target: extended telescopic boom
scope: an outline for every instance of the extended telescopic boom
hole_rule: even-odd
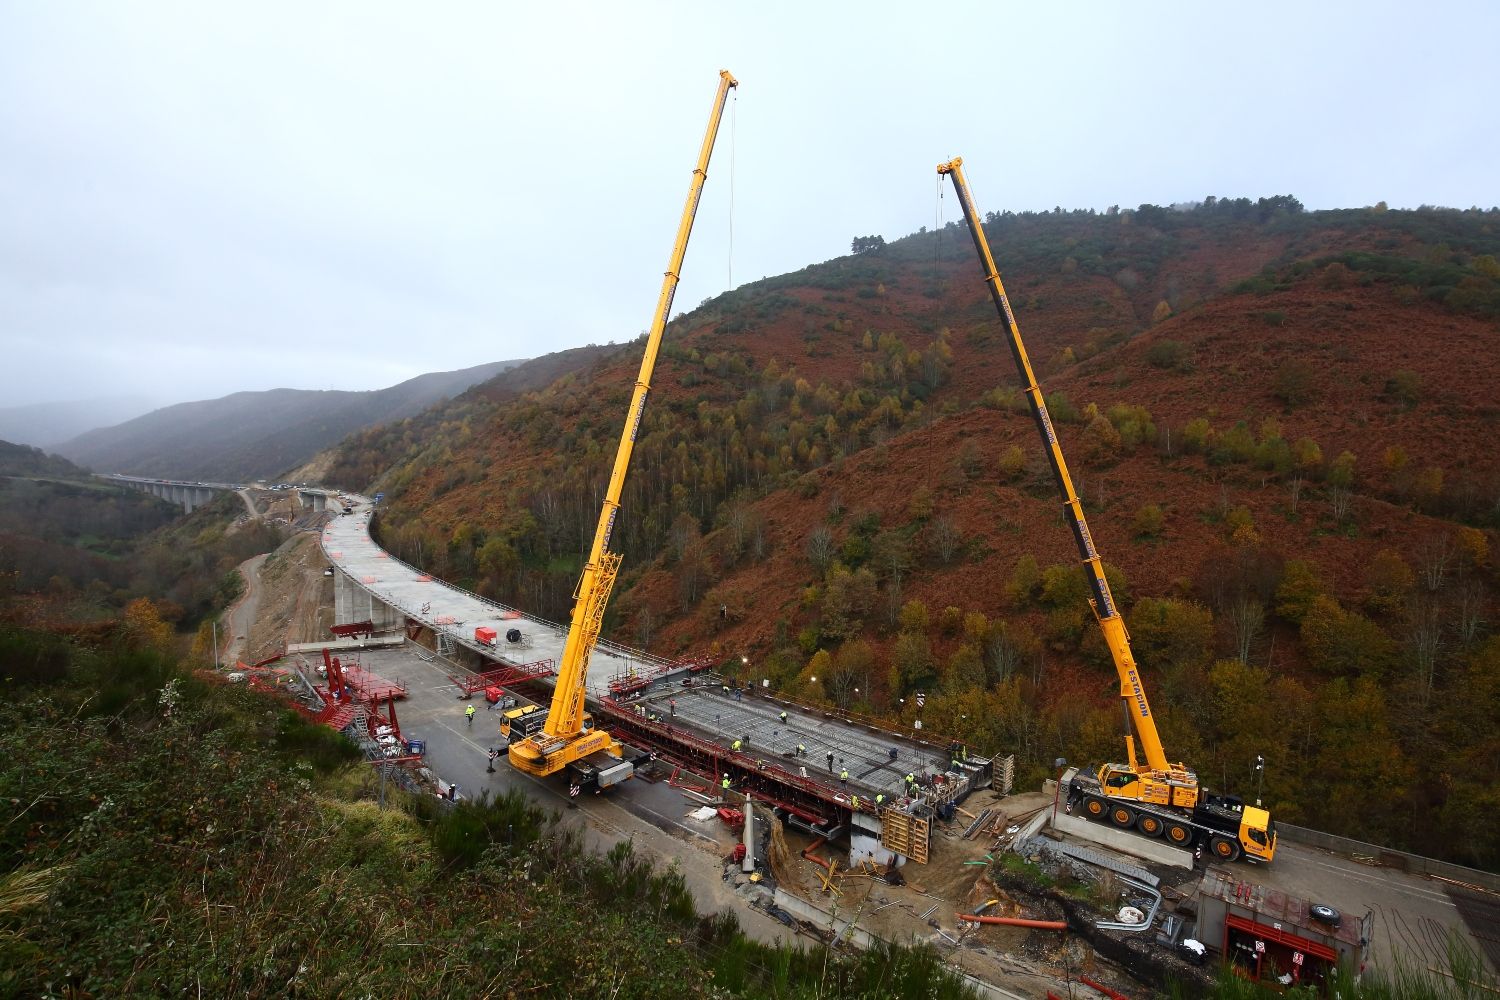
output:
[[[532,774],[550,775],[570,763],[603,749],[618,756],[619,746],[604,730],[583,731],[585,686],[589,658],[597,643],[608,598],[616,577],[621,557],[608,549],[621,498],[624,480],[640,425],[664,329],[668,319],[711,156],[730,89],[737,87],[737,81],[727,70],[722,73],[660,294],[589,557],[575,593],[575,603],[547,720],[539,733],[510,747],[509,758],[513,765]]]
[[[1071,479],[1042,393],[1037,383],[963,172],[960,157],[937,167],[939,174],[947,174],[952,180],[968,224],[990,294],[1006,326],[1008,343],[1051,469],[1064,504],[1091,594],[1090,602],[1111,653],[1120,681],[1120,695],[1132,708],[1130,715],[1150,769],[1162,773],[1182,773],[1183,765],[1172,766],[1167,761],[1128,640],[1127,631],[1115,603]]]

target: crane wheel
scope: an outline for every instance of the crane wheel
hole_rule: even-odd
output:
[[[1157,837],[1162,834],[1164,827],[1163,820],[1153,815],[1143,813],[1138,817],[1137,828],[1139,832],[1148,837]]]
[[[1136,820],[1136,814],[1134,810],[1122,805],[1114,805],[1110,812],[1110,820],[1113,825],[1122,829],[1127,829],[1133,826]]]
[[[1210,841],[1210,851],[1218,859],[1226,862],[1235,860],[1239,857],[1241,852],[1240,847],[1234,840],[1222,835],[1214,835]]]
[[[1090,796],[1085,799],[1083,809],[1090,819],[1103,819],[1106,815],[1108,811],[1106,804],[1103,800]]]
[[[1165,826],[1165,839],[1176,846],[1185,847],[1191,846],[1193,839],[1193,832],[1188,826],[1175,822],[1168,822]]]

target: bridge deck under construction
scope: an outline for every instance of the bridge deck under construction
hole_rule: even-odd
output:
[[[630,744],[717,780],[728,773],[736,789],[751,791],[814,823],[841,823],[857,796],[862,810],[869,810],[877,795],[896,805],[909,791],[905,776],[913,774],[929,789],[932,778],[942,782],[951,765],[947,745],[925,741],[919,732],[904,735],[861,724],[741,688],[726,691],[720,678],[701,673],[704,663],[669,661],[611,643],[601,643],[591,659],[587,693],[599,719]],[[373,506],[363,497],[344,494],[353,514],[333,516],[322,533],[323,550],[349,586],[355,586],[411,624],[421,624],[475,666],[475,673],[534,660],[559,657],[567,633],[562,627],[455,588],[389,556],[369,537],[367,517]],[[527,678],[517,686],[539,701],[550,695],[551,677]],[[475,626],[493,627],[502,641],[496,649],[475,639]],[[513,628],[524,633],[525,645],[506,644],[503,637]]]

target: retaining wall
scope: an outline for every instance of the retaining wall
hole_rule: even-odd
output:
[[[1500,874],[1478,870],[1319,831],[1300,827],[1277,821],[1276,828],[1279,839],[1325,850],[1345,856],[1360,855],[1373,858],[1382,866],[1394,868],[1414,874],[1435,876],[1480,886],[1500,892]]]

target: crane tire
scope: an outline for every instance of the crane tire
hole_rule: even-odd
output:
[[[1211,837],[1209,848],[1215,858],[1222,861],[1231,862],[1239,858],[1241,851],[1239,844],[1229,837],[1217,834]]]
[[[1165,824],[1164,838],[1170,843],[1176,846],[1186,848],[1192,845],[1194,838],[1193,830],[1184,823],[1170,821]]]
[[[1083,809],[1089,818],[1097,820],[1105,818],[1108,813],[1108,806],[1103,800],[1094,796],[1087,796],[1084,801],[1083,805]]]
[[[1136,828],[1142,834],[1149,837],[1159,837],[1163,832],[1165,823],[1158,817],[1148,813],[1141,813],[1137,821]]]
[[[1109,815],[1110,822],[1115,826],[1122,829],[1129,829],[1135,824],[1137,816],[1135,810],[1127,806],[1116,804],[1111,807]]]

